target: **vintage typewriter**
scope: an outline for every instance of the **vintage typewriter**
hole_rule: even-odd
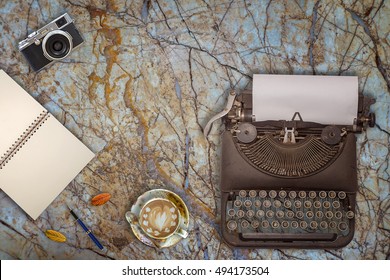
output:
[[[243,91],[238,97],[232,90],[227,107],[223,113],[226,130],[222,135],[221,201],[221,228],[224,239],[231,245],[245,247],[294,248],[336,248],[346,246],[354,236],[356,194],[357,190],[356,143],[355,134],[375,125],[375,115],[369,112],[369,107],[375,100],[359,96],[358,113],[353,125],[328,125],[304,120],[298,111],[288,120],[277,120],[255,121],[252,112],[252,91]]]

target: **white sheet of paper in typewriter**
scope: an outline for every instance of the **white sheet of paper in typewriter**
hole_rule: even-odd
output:
[[[320,76],[298,75],[267,75],[259,74],[253,76],[253,111],[256,121],[275,120],[291,120],[295,112],[299,112],[304,121],[316,122],[325,124],[352,125],[354,120],[357,116],[358,102],[358,77],[354,76]]]

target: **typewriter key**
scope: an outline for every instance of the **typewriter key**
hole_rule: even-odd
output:
[[[298,194],[299,197],[303,199],[306,198],[306,192],[304,191],[300,191]]]
[[[251,227],[255,229],[257,229],[259,227],[260,223],[258,220],[253,220],[251,223]]]
[[[244,217],[245,213],[243,210],[238,210],[237,213],[237,217],[240,218]]]
[[[279,197],[281,198],[285,198],[287,195],[286,191],[283,190],[279,192]]]
[[[231,220],[227,222],[227,228],[232,231],[235,231],[233,230],[237,229],[237,222],[235,220]]]
[[[324,201],[323,203],[323,207],[326,209],[328,209],[331,205],[332,204],[328,201]]]
[[[295,214],[298,219],[302,219],[304,217],[304,213],[301,211],[297,211],[296,214]]]
[[[340,199],[345,199],[346,197],[346,193],[342,191],[338,193],[339,200]]]
[[[228,212],[228,216],[233,217],[235,216],[235,210],[233,209],[229,209]]]
[[[275,190],[271,190],[269,193],[270,198],[275,198],[277,196],[277,192]]]
[[[242,201],[240,200],[235,200],[234,202],[234,206],[238,208],[240,208],[242,205]]]
[[[325,214],[326,218],[331,219],[333,218],[333,212],[331,211],[327,211]]]
[[[241,225],[242,228],[248,228],[249,224],[250,223],[246,220],[242,220]]]
[[[263,210],[259,210],[256,212],[256,216],[259,218],[260,218],[264,217],[265,213]]]
[[[261,225],[263,229],[264,228],[268,228],[269,226],[269,222],[267,220],[263,220],[265,221],[262,221]]]
[[[298,200],[294,202],[294,206],[297,208],[301,208],[302,204],[301,201]]]
[[[327,195],[325,191],[320,191],[319,193],[319,197],[323,199],[326,198]]]
[[[289,222],[287,221],[282,221],[281,225],[283,229],[284,228],[288,228],[289,226]]]
[[[257,208],[261,207],[261,201],[259,200],[255,200],[254,202],[254,206]]]
[[[348,225],[344,222],[340,222],[338,225],[338,229],[341,231],[346,231],[348,229]]]
[[[295,229],[298,228],[298,222],[296,221],[292,221],[291,223],[291,227]]]
[[[267,192],[265,190],[261,190],[260,192],[259,190],[259,197],[261,198],[265,198],[267,196]]]
[[[271,226],[272,224],[272,228],[276,228],[274,229],[279,228],[280,224],[278,221],[272,221]]]
[[[240,190],[239,192],[239,196],[243,198],[246,197],[246,193],[247,194],[245,190]]]
[[[249,190],[249,196],[253,198],[254,197],[256,197],[257,193],[255,190],[251,190],[250,192]]]
[[[266,208],[272,207],[270,206],[272,205],[271,202],[269,200],[265,200],[263,203],[263,207]]]
[[[323,218],[324,214],[322,211],[317,211],[316,213],[316,217],[319,219]]]
[[[341,219],[342,217],[342,212],[340,211],[336,211],[334,216],[335,216],[336,219]]]
[[[302,221],[299,223],[300,227],[300,228],[305,229],[307,228],[307,222],[306,221]]]
[[[349,219],[353,219],[354,217],[355,216],[353,211],[349,211],[346,213],[346,217]]]
[[[336,200],[335,201],[334,200],[332,204],[333,208],[338,209],[340,206],[340,202]]]
[[[328,194],[329,198],[334,199],[336,196],[336,192],[334,191],[330,191]]]
[[[289,192],[289,196],[291,199],[295,199],[297,195],[295,191],[291,191]]]
[[[286,216],[286,217],[291,219],[292,218],[294,217],[294,212],[292,211],[287,211]]]
[[[329,223],[329,228],[331,229],[335,229],[337,224],[335,223],[337,222],[332,221],[330,222]]]
[[[250,200],[246,200],[244,201],[244,205],[246,208],[250,208],[252,205],[252,201]]]
[[[283,218],[285,214],[284,213],[284,212],[279,210],[279,211],[276,212],[276,217],[281,219],[282,218]]]
[[[320,228],[323,229],[327,229],[328,225],[327,222],[323,221],[320,223]]]
[[[308,211],[307,213],[306,211],[306,217],[310,219],[312,219],[314,217],[314,213],[312,211]]]
[[[255,214],[253,210],[249,210],[246,212],[246,216],[249,218],[255,217],[254,216]]]
[[[280,208],[282,204],[279,200],[275,200],[273,204],[274,207],[276,208]]]
[[[271,210],[269,210],[266,212],[266,216],[269,218],[273,218],[274,214],[275,213]]]
[[[284,203],[284,207],[287,208],[291,208],[292,204],[290,200],[285,200]]]
[[[316,192],[314,191],[310,191],[309,194],[309,198],[313,199],[316,198]]]
[[[319,209],[317,208],[321,208],[321,202],[317,200],[316,201],[315,200],[313,204],[314,208]]]
[[[318,225],[319,224],[315,221],[311,221],[310,224],[310,228],[313,229],[317,229]]]
[[[304,207],[307,208],[311,208],[312,206],[312,202],[308,200],[307,199],[304,203]]]

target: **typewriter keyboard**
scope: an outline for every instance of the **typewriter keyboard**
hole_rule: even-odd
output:
[[[333,240],[339,236],[346,236],[349,232],[350,220],[354,218],[354,213],[351,209],[345,192],[325,191],[281,191],[272,190],[268,191],[242,190],[230,196],[232,199],[227,201],[226,217],[226,226],[229,233],[239,233],[242,239],[279,240],[283,241],[294,240],[325,240]]]

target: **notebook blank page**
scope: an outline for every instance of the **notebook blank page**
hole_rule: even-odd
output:
[[[27,93],[11,78],[2,70],[0,70],[0,149],[0,158],[18,138],[32,123],[42,112],[46,110]]]
[[[51,115],[46,121],[6,165],[0,171],[0,187],[22,208],[35,220],[45,209],[75,177],[95,155],[59,122]]]

